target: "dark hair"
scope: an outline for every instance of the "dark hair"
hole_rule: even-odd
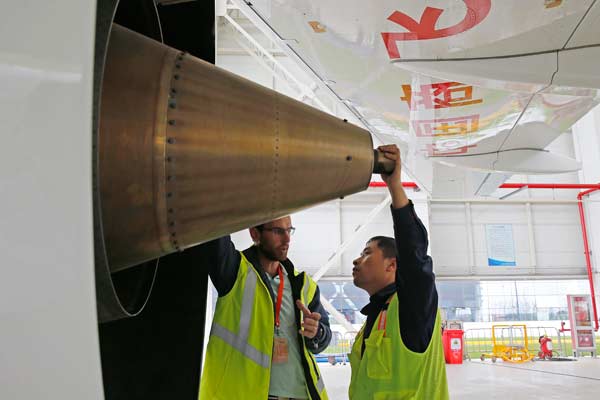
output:
[[[383,236],[376,236],[371,238],[368,242],[376,242],[377,246],[381,249],[385,258],[395,258],[397,253],[396,250],[396,244],[394,238]]]

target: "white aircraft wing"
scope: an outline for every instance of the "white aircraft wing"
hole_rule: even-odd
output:
[[[340,0],[257,0],[250,7],[320,79],[352,110],[380,142],[397,142],[402,146],[406,171],[426,190],[432,192],[433,174],[430,161],[486,172],[500,172],[505,177],[512,173],[533,174],[571,172],[581,168],[576,160],[550,152],[545,148],[599,102],[600,76],[595,69],[600,57],[600,25],[594,22],[600,17],[600,6],[592,0],[569,1],[549,0],[433,0],[416,2]]]

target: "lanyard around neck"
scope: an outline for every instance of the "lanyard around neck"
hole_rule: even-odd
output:
[[[275,325],[278,329],[280,325],[280,314],[282,302],[284,285],[285,283],[285,279],[281,265],[279,265],[278,269],[278,273],[280,281],[279,283],[277,299],[275,313]]]
[[[393,295],[387,299],[386,304],[386,308],[381,311],[378,325],[377,329],[385,331],[387,324],[387,309],[392,299]]]

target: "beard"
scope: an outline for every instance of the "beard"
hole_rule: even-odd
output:
[[[281,262],[286,260],[287,258],[287,251],[279,251],[275,249],[267,248],[262,244],[258,244],[258,248],[264,257],[271,261],[277,261]]]

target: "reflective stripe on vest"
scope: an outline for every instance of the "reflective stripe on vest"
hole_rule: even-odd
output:
[[[252,268],[248,268],[242,299],[242,306],[239,325],[239,332],[236,334],[217,323],[213,321],[211,331],[211,335],[219,338],[243,354],[248,358],[264,368],[270,368],[270,356],[259,351],[247,341],[249,334],[249,330],[253,307],[254,300],[257,284],[257,274]]]
[[[324,383],[322,377],[322,375],[320,375],[317,380],[316,385],[318,392],[321,393],[324,389],[325,388]]]
[[[310,282],[307,276],[305,276],[305,280],[303,286],[304,286],[303,291],[303,301],[304,303],[308,303],[308,296],[310,284]],[[308,308],[308,304],[304,304],[307,306]]]

